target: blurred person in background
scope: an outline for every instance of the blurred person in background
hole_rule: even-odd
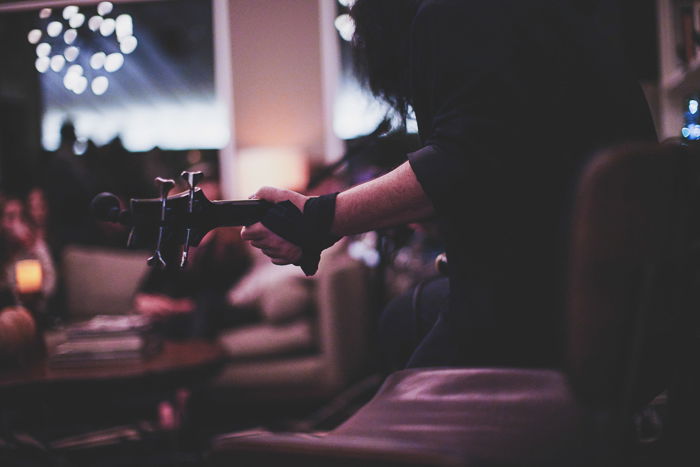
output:
[[[36,230],[37,236],[48,242],[48,230],[47,232],[49,213],[48,202],[44,190],[39,187],[33,187],[29,192],[27,199],[27,212]]]
[[[34,310],[42,313],[46,311],[46,304],[52,297],[56,289],[57,278],[54,263],[41,227],[36,224],[34,220],[29,214],[25,201],[21,196],[7,195],[0,199],[0,263],[2,267],[0,271],[0,283],[2,287],[11,290],[19,300],[22,290],[21,278],[18,277],[18,261],[30,261],[39,266],[40,270],[38,277],[39,282],[36,286],[36,290],[32,290]]]
[[[67,244],[96,244],[99,238],[96,221],[92,218],[87,208],[93,196],[98,192],[94,175],[89,171],[83,159],[75,153],[76,134],[73,124],[65,121],[60,130],[61,143],[55,152],[45,152],[45,159],[41,165],[41,170],[38,177],[39,184],[45,193],[49,208],[48,229],[50,231],[51,247],[55,257],[60,258],[62,250]]]

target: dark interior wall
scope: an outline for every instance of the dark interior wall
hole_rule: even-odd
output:
[[[41,100],[38,76],[34,63],[36,57],[34,48],[27,40],[27,34],[33,27],[33,17],[26,13],[3,13],[0,17],[0,66],[3,70],[0,74],[0,188],[5,191],[18,191],[26,188],[39,159],[41,148]]]
[[[656,81],[658,77],[658,64],[659,60],[658,47],[656,0],[618,0],[621,20],[621,30],[628,62],[638,79],[646,81]]]
[[[658,44],[656,4],[656,0],[571,0],[580,11],[593,15],[595,23],[601,32],[611,41],[611,45],[621,47],[625,64],[634,77],[641,81],[656,81],[658,77]]]

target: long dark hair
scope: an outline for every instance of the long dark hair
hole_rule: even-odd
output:
[[[410,104],[409,59],[410,35],[411,24],[420,0],[356,0],[349,13],[355,22],[355,31],[352,42],[355,71],[359,79],[374,95],[383,99],[397,111],[405,122]]]

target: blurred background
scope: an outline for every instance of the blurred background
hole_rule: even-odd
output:
[[[0,309],[26,309],[51,355],[75,324],[106,317],[142,317],[165,341],[205,340],[221,352],[214,369],[195,380],[170,380],[132,400],[107,401],[97,388],[87,397],[78,389],[80,378],[61,377],[68,383],[33,395],[45,401],[39,409],[25,398],[22,405],[7,402],[19,394],[18,385],[5,385],[0,448],[22,450],[16,433],[31,433],[34,441],[57,450],[69,440],[88,452],[95,452],[94,439],[71,436],[148,421],[156,428],[136,430],[138,442],[165,429],[181,454],[199,453],[212,433],[263,426],[292,426],[310,431],[334,426],[371,396],[386,372],[375,337],[378,313],[393,297],[421,282],[440,277],[433,263],[443,246],[431,221],[347,238],[325,253],[318,275],[308,279],[294,267],[274,267],[241,242],[236,228],[219,228],[203,239],[185,270],[148,270],[145,260],[152,252],[126,249],[127,228],[95,220],[88,211],[90,200],[99,192],[113,192],[125,208],[131,198],[159,197],[155,176],[178,180],[175,193],[186,189],[179,176],[183,170],[201,170],[205,177],[201,187],[209,199],[244,199],[266,184],[317,194],[341,190],[377,176],[399,165],[419,144],[413,120],[402,127],[384,104],[372,98],[354,76],[349,42],[353,26],[347,15],[350,0],[296,0],[30,1],[1,0],[0,17]],[[645,90],[662,137],[689,137],[698,107],[693,93],[696,80],[695,32],[690,52],[682,33],[682,12],[698,3],[687,1],[619,0],[608,3],[610,23],[600,26],[623,33],[629,68]],[[28,381],[26,370],[38,360],[21,361],[17,331],[1,331],[0,349],[5,381]],[[527,109],[517,109],[513,119],[527,118]],[[576,112],[573,98],[561,112]],[[123,447],[123,433],[116,435],[115,445]],[[124,382],[117,372],[110,381]]]

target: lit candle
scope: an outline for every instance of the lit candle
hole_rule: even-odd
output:
[[[19,260],[15,266],[15,274],[17,291],[22,294],[26,294],[38,292],[41,290],[42,280],[42,270],[40,262],[34,259]]]

